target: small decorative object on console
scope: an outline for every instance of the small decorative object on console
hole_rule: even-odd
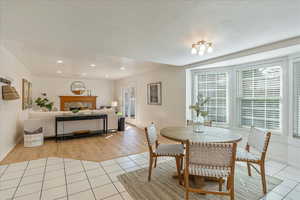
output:
[[[70,111],[74,114],[78,113],[79,111],[79,109],[73,109]]]

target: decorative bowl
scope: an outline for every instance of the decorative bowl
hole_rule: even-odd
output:
[[[71,112],[74,114],[78,113],[79,111],[79,109],[73,109]]]

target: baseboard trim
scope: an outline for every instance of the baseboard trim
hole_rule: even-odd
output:
[[[126,122],[126,124],[136,127],[138,126],[134,124],[129,122]]]
[[[19,136],[15,143],[9,147],[7,151],[1,155],[0,156],[0,162],[4,160],[7,155],[14,149],[16,145],[20,143],[23,139],[23,135],[22,135],[20,136]]]

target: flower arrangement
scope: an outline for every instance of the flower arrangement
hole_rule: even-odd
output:
[[[202,95],[198,95],[197,100],[197,101],[193,106],[192,104],[189,108],[196,112],[196,116],[199,117],[199,116],[206,117],[208,114],[208,112],[204,110],[204,105],[209,101],[209,97],[205,97]]]
[[[47,95],[46,93],[42,93],[42,97],[38,97],[35,101],[36,105],[43,109],[44,108],[45,108],[49,111],[51,111],[53,107],[54,103],[55,102],[50,102],[48,98],[47,99]]]

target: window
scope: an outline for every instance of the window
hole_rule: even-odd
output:
[[[294,85],[293,83],[294,91],[294,106],[295,110],[294,115],[294,126],[293,135],[296,137],[300,137],[300,61],[293,63],[293,67]]]
[[[127,88],[124,88],[123,91],[123,109],[125,117],[134,118],[135,118],[135,88],[131,87]]]
[[[252,126],[265,129],[280,130],[281,126],[281,64],[274,64],[272,65],[257,67],[240,71],[240,111],[240,122],[242,127],[247,127]]]
[[[194,89],[192,103],[195,104],[197,100],[198,95],[202,95],[204,97],[209,97],[208,103],[204,105],[204,109],[208,112],[207,120],[210,120],[214,122],[223,124],[228,123],[228,112],[227,114],[228,108],[228,92],[227,88],[228,82],[228,72],[194,72],[193,75],[193,91]]]

